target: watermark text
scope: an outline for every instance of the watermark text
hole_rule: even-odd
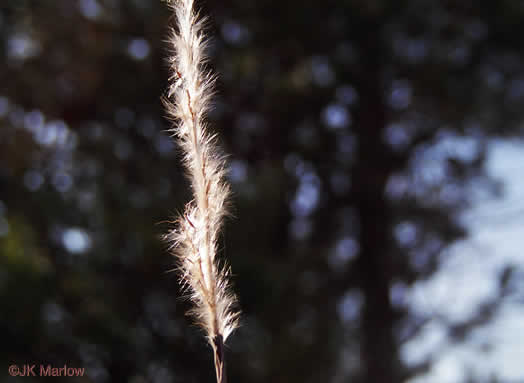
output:
[[[84,376],[85,368],[78,368],[70,367],[66,365],[59,367],[54,366],[50,365],[36,364],[25,364],[21,365],[13,365],[9,366],[8,371],[9,375],[14,376],[26,377],[27,376],[40,376],[61,377],[65,377]]]

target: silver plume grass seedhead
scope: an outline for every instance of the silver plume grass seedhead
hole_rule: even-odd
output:
[[[169,40],[173,53],[170,62],[171,75],[168,96],[165,102],[167,113],[176,122],[172,130],[184,154],[184,163],[191,183],[194,199],[186,205],[184,214],[178,218],[176,228],[165,236],[171,245],[170,249],[176,257],[181,283],[194,305],[190,313],[205,331],[209,342],[214,351],[218,383],[225,383],[225,374],[223,354],[223,345],[234,329],[238,327],[239,312],[236,308],[237,300],[230,287],[230,269],[224,264],[220,264],[216,258],[218,238],[224,217],[227,213],[227,203],[230,192],[229,186],[225,181],[225,160],[218,150],[216,136],[209,133],[206,122],[206,115],[209,110],[215,79],[214,75],[205,68],[206,57],[205,53],[207,42],[203,28],[205,20],[199,17],[194,10],[194,0],[174,0],[169,3],[175,14],[177,28],[172,30]]]

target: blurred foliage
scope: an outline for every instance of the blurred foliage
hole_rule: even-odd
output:
[[[399,349],[429,318],[414,313],[406,302],[391,299],[393,286],[408,288],[436,271],[446,246],[467,233],[456,217],[469,205],[471,188],[498,189],[483,173],[486,142],[494,136],[519,134],[524,97],[523,28],[524,7],[520,1],[353,0],[299,1],[197,1],[204,15],[209,15],[211,65],[219,74],[217,101],[210,120],[230,158],[235,210],[223,237],[223,250],[232,265],[243,312],[243,327],[233,336],[227,352],[231,382],[401,382],[429,368],[431,359],[411,366],[401,361]],[[0,282],[3,372],[9,364],[46,363],[87,368],[86,382],[210,382],[214,379],[211,356],[203,338],[184,315],[189,304],[180,297],[176,277],[167,271],[174,265],[159,237],[171,227],[168,221],[191,198],[160,100],[168,85],[166,36],[171,15],[163,2],[146,0],[3,0],[0,9]],[[460,325],[462,333],[475,327],[478,317]],[[1,373],[0,381],[12,379]]]

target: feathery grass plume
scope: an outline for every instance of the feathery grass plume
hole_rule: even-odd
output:
[[[223,156],[217,151],[216,136],[208,134],[205,120],[213,90],[215,77],[205,68],[206,57],[205,52],[207,42],[203,31],[204,19],[199,17],[193,8],[195,0],[176,0],[170,2],[178,28],[172,30],[169,40],[173,50],[173,55],[170,59],[171,74],[168,98],[165,102],[167,113],[177,122],[172,129],[184,153],[184,161],[191,183],[194,199],[186,205],[185,214],[178,219],[176,228],[165,236],[171,244],[171,250],[177,258],[181,284],[187,291],[195,307],[190,312],[207,334],[207,338],[214,351],[215,366],[218,383],[226,383],[224,353],[224,343],[233,330],[238,326],[239,311],[236,310],[236,297],[231,291],[229,284],[230,270],[224,265],[219,264],[216,258],[217,242],[223,219],[227,212],[227,200],[230,193],[229,185],[225,181],[225,162]]]

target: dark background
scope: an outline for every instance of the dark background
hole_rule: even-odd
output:
[[[494,196],[503,195],[503,187],[485,174],[486,147],[497,137],[519,137],[524,108],[524,3],[520,1],[354,0],[208,1],[196,4],[209,19],[210,65],[219,75],[216,102],[209,120],[230,160],[234,218],[227,221],[220,252],[230,261],[243,313],[242,327],[230,338],[227,355],[230,382],[309,382],[400,383],[430,370],[435,356],[410,364],[400,356],[402,348],[430,321],[441,320],[450,343],[464,342],[472,331],[492,320],[518,270],[510,265],[501,271],[496,298],[482,303],[472,316],[452,322],[412,308],[404,296],[416,282],[429,278],[438,270],[449,245],[469,234],[459,215],[472,204],[471,187]],[[191,197],[160,100],[167,90],[167,37],[171,14],[163,2],[148,0],[0,0],[0,18],[0,381],[16,381],[7,374],[8,364],[47,364],[86,367],[87,377],[62,381],[109,382],[213,382],[212,355],[201,333],[184,314],[189,304],[181,298],[171,258],[159,237],[169,229],[169,222]],[[476,377],[474,368],[464,372],[464,382],[504,382],[495,371],[489,381]],[[434,147],[445,140],[453,148],[435,153]]]

